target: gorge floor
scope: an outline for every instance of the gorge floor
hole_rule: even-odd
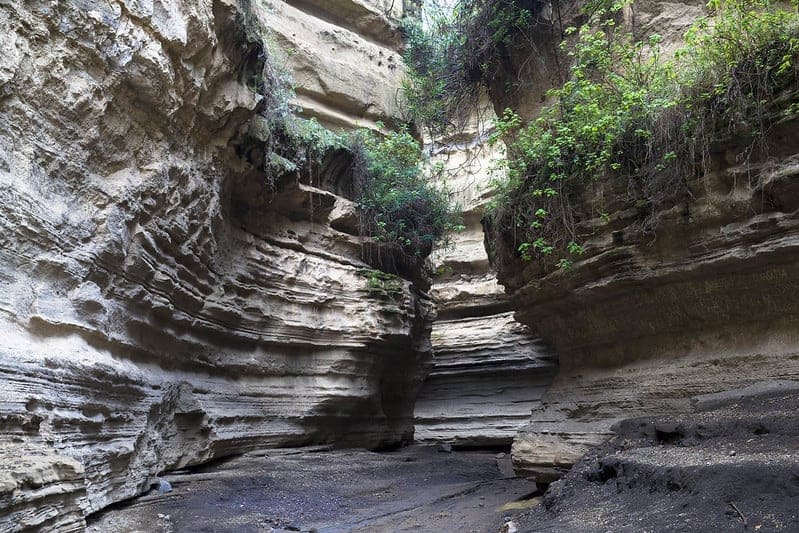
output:
[[[305,531],[333,532],[346,531],[428,531],[495,532],[520,509],[535,502],[536,483],[513,476],[508,455],[491,451],[468,451],[444,453],[431,446],[411,446],[394,452],[376,453],[363,450],[330,450],[317,448],[270,450],[246,455],[196,469],[164,475],[174,489],[167,493],[152,492],[104,511],[90,520],[89,531],[96,532],[230,532]]]

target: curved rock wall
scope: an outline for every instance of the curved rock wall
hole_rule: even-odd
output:
[[[713,147],[711,173],[690,183],[692,199],[657,214],[658,222],[656,237],[641,232],[641,211],[625,202],[627,186],[596,182],[582,200],[589,204],[603,200],[611,219],[598,218],[584,222],[587,254],[567,272],[548,272],[517,258],[501,266],[499,278],[512,296],[517,320],[532,327],[556,349],[561,370],[529,422],[514,440],[512,454],[518,472],[546,482],[556,479],[593,446],[606,440],[614,423],[631,417],[690,412],[695,396],[742,388],[757,382],[799,378],[798,294],[796,285],[798,191],[795,186],[799,148],[795,119],[781,120],[768,131],[768,151],[754,154],[742,164],[738,156],[752,140],[745,137],[724,139]],[[637,2],[632,6],[640,27],[662,33],[673,40],[703,10],[691,1],[687,6],[658,2]],[[506,248],[500,252],[506,260],[517,254]],[[795,101],[796,95],[786,97],[786,102]]]
[[[0,307],[0,434],[0,529],[81,529],[84,515],[146,490],[158,473],[261,447],[321,442],[379,447],[411,439],[413,401],[429,360],[428,299],[407,282],[389,295],[369,291],[369,269],[360,259],[360,238],[330,227],[352,205],[333,194],[298,182],[284,183],[274,196],[261,173],[239,158],[236,148],[261,100],[245,83],[256,66],[242,26],[253,13],[282,40],[298,43],[288,62],[302,88],[297,92],[307,114],[327,123],[368,123],[394,114],[393,92],[373,92],[374,86],[389,87],[397,73],[376,56],[396,57],[393,20],[400,12],[382,10],[392,3],[360,0],[253,3],[252,10],[233,0],[178,0],[52,3],[11,1],[0,4]],[[346,28],[336,24],[349,10],[362,15]],[[331,57],[321,41],[341,52]],[[24,464],[19,456],[39,458]]]
[[[762,381],[799,378],[799,336],[795,326],[799,316],[796,258],[799,227],[796,210],[799,192],[792,183],[799,175],[799,138],[795,137],[796,120],[774,127],[768,139],[773,143],[769,160],[731,166],[732,140],[716,154],[716,171],[692,184],[693,200],[660,214],[656,240],[639,232],[635,210],[619,211],[606,223],[595,221],[595,237],[588,242],[590,253],[566,275],[554,274],[539,278],[529,273],[506,279],[513,291],[519,321],[536,324],[543,337],[553,341],[561,362],[561,372],[542,400],[544,404],[514,442],[514,459],[519,470],[541,479],[553,479],[591,447],[609,436],[611,425],[624,418],[663,413],[688,412],[694,396],[741,388]]]

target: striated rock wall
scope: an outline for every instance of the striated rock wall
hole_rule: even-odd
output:
[[[719,145],[714,172],[692,183],[692,201],[660,213],[656,240],[641,233],[635,209],[617,212],[606,225],[596,220],[595,237],[588,242],[590,253],[565,275],[556,273],[537,278],[530,272],[506,279],[514,292],[519,321],[536,324],[543,337],[552,341],[559,355],[562,370],[543,400],[544,404],[514,442],[514,459],[519,470],[537,477],[551,478],[609,435],[611,425],[620,419],[658,413],[687,412],[693,396],[741,388],[756,382],[780,379],[799,379],[798,288],[795,283],[799,223],[796,212],[798,192],[791,184],[798,176],[799,138],[795,136],[796,120],[777,125],[770,134],[770,159],[731,165],[734,140]]]
[[[738,157],[753,140],[747,137],[720,139],[711,152],[711,173],[701,178],[690,178],[691,199],[657,213],[657,235],[641,232],[642,210],[628,203],[626,186],[596,181],[581,199],[587,205],[602,205],[611,218],[586,220],[580,227],[588,253],[567,272],[542,271],[536,264],[514,259],[515,250],[499,247],[502,257],[499,278],[513,298],[516,320],[531,327],[553,346],[560,360],[560,371],[526,426],[514,440],[512,452],[517,471],[541,481],[554,481],[587,451],[610,436],[613,423],[630,417],[691,412],[692,397],[745,387],[756,382],[799,378],[799,363],[797,287],[797,191],[795,186],[799,145],[795,119],[781,120],[768,131],[767,150],[755,150],[749,158]],[[635,31],[658,32],[666,37],[666,49],[673,49],[687,26],[703,12],[698,3],[646,2],[635,2],[625,15]],[[796,96],[786,95],[785,108]],[[520,104],[522,111],[535,105]]]
[[[375,123],[396,117],[400,114],[398,93],[404,68],[400,51],[402,44],[398,23],[403,14],[403,2],[399,0],[287,0],[253,2],[270,32],[270,38],[282,52],[286,64],[292,72],[296,85],[294,104],[302,108],[301,115],[316,118],[321,124],[334,129],[361,127],[376,127]]]
[[[437,317],[433,324],[431,338],[434,351],[434,363],[430,374],[424,383],[415,407],[416,438],[420,440],[441,440],[464,446],[508,445],[529,416],[531,409],[539,405],[539,398],[557,370],[557,363],[551,351],[527,328],[513,319],[512,304],[497,281],[486,254],[481,220],[485,206],[491,197],[490,182],[497,158],[502,156],[500,148],[489,146],[486,142],[493,115],[488,106],[484,106],[462,133],[446,142],[432,144],[435,158],[448,168],[447,185],[463,209],[465,229],[453,235],[450,245],[437,251],[432,258],[436,272],[430,292],[436,304]]]
[[[332,228],[352,206],[347,200],[292,178],[271,189],[260,171],[239,158],[238,147],[262,99],[247,84],[263,60],[244,34],[253,17],[274,30],[282,46],[297,45],[288,63],[300,85],[298,97],[307,115],[346,126],[392,116],[395,70],[377,57],[396,58],[392,2],[358,0],[290,2],[183,1],[179,0],[52,3],[11,0],[0,5],[0,189],[0,440],[0,529],[80,530],[84,515],[146,490],[158,473],[261,447],[319,442],[378,447],[412,439],[413,401],[429,360],[428,298],[406,282],[390,295],[369,292],[369,270],[360,259],[360,237]],[[342,16],[353,23],[339,27]]]
[[[75,459],[60,456],[49,446],[32,443],[11,441],[2,443],[0,450],[0,509],[3,513],[0,523],[3,531],[12,531],[25,528],[70,532],[85,530],[84,510],[86,506],[86,485],[83,465]]]

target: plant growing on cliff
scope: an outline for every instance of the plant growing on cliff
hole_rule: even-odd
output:
[[[453,6],[445,8],[436,7],[435,2],[426,6],[421,17],[403,19],[403,28],[406,46],[403,56],[408,69],[407,76],[402,85],[403,104],[411,120],[422,126],[431,138],[438,138],[447,134],[460,132],[477,108],[479,96],[494,76],[515,37],[532,30],[537,3],[514,0],[458,0]]]
[[[677,52],[677,59],[681,68],[686,113],[692,126],[696,126],[698,132],[707,136],[739,132],[747,124],[755,137],[760,137],[769,128],[769,113],[779,92],[797,90],[798,77],[797,60],[799,56],[799,15],[795,12],[799,4],[792,0],[793,10],[787,11],[784,4],[775,4],[768,0],[711,0],[707,5],[715,16],[699,19],[686,34],[686,46]]]
[[[662,61],[657,34],[642,40],[616,27],[621,4],[594,7],[594,19],[579,29],[576,43],[567,51],[572,63],[568,81],[548,94],[557,101],[543,110],[539,118],[523,128],[519,117],[508,109],[498,122],[497,129],[509,142],[510,157],[506,163],[507,178],[498,185],[498,198],[491,216],[495,234],[513,246],[522,259],[543,258],[549,263],[572,264],[567,257],[583,254],[581,224],[604,210],[603,206],[587,205],[583,194],[590,184],[598,179],[622,180],[634,206],[649,214],[641,220],[649,230],[657,210],[688,195],[687,179],[705,169],[709,139],[747,127],[755,139],[767,131],[769,115],[766,111],[777,91],[797,86],[797,14],[773,9],[766,0],[713,1],[710,6],[718,11],[715,26],[702,19],[686,35],[686,47],[672,60]]]
[[[240,0],[235,30],[243,36],[241,55],[244,59],[242,73],[248,86],[260,96],[256,116],[251,120],[247,138],[240,147],[244,153],[250,150],[252,144],[259,145],[255,151],[259,157],[250,159],[252,163],[262,167],[268,184],[274,188],[278,179],[301,168],[310,169],[327,149],[321,145],[323,139],[317,139],[317,132],[325,130],[314,121],[303,120],[295,115],[296,110],[291,103],[295,95],[293,78],[287,64],[287,55],[273,40],[268,29],[262,24],[252,0]]]
[[[401,298],[403,295],[404,283],[402,279],[398,276],[377,270],[365,269],[361,269],[357,272],[367,279],[366,288],[370,295],[391,299]]]
[[[570,28],[567,33],[577,32],[578,36],[567,52],[572,64],[568,81],[547,93],[556,103],[544,108],[538,119],[522,129],[520,117],[508,109],[497,122],[497,131],[510,141],[506,180],[500,183],[498,201],[492,214],[498,231],[512,235],[518,252],[523,259],[552,256],[556,259],[582,254],[574,205],[588,179],[632,169],[641,174],[660,167],[664,158],[660,136],[655,133],[654,120],[675,106],[674,71],[660,59],[659,36],[653,35],[646,42],[634,39],[631,33],[617,30],[616,15],[623,5],[616,4],[606,8],[594,8],[595,19],[578,29]]]
[[[247,69],[251,87],[262,96],[258,116],[251,121],[245,145],[238,147],[252,163],[262,167],[268,184],[274,189],[278,187],[280,179],[292,177],[321,187],[323,168],[329,158],[338,159],[338,164],[351,158],[352,183],[343,194],[348,194],[358,203],[361,233],[370,238],[365,250],[368,260],[383,270],[417,273],[433,246],[459,225],[459,211],[444,188],[431,184],[437,177],[422,156],[420,144],[404,129],[382,136],[365,129],[349,134],[335,133],[322,126],[315,119],[305,120],[295,115],[290,103],[294,94],[292,78],[277,48],[272,45],[249,0],[241,2],[238,23],[244,36]],[[345,163],[340,172],[348,172]]]
[[[260,105],[264,116],[274,128],[280,126],[292,113],[290,102],[294,96],[293,81],[291,74],[286,65],[285,55],[280,48],[270,37],[269,30],[261,23],[253,5],[253,0],[240,0],[237,16],[237,25],[244,37],[244,67],[242,71],[250,77],[246,80],[250,87],[262,97]]]
[[[402,83],[403,105],[410,119],[421,125],[432,139],[442,135],[468,114],[476,100],[475,86],[464,77],[464,61],[465,35],[458,31],[451,18],[436,10],[428,13],[429,27],[420,19],[414,17],[402,20],[406,46],[403,56],[407,67],[407,76]]]
[[[420,146],[404,127],[381,138],[366,129],[355,133],[350,142],[355,164],[353,181],[359,203],[361,232],[371,238],[369,259],[384,271],[418,270],[436,243],[447,237],[450,232],[460,229],[460,210],[452,201],[446,187],[433,185],[437,181],[432,174],[436,169],[425,165]]]

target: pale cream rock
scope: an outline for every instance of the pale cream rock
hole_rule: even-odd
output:
[[[437,273],[429,293],[437,304],[437,318],[433,325],[431,339],[434,350],[433,368],[422,389],[415,408],[417,440],[446,441],[462,445],[490,445],[509,444],[532,410],[540,405],[539,398],[556,373],[557,363],[552,353],[536,335],[513,319],[510,301],[491,270],[485,248],[481,218],[492,193],[490,184],[496,170],[497,159],[503,155],[500,145],[490,146],[487,142],[494,114],[484,101],[480,109],[455,137],[429,144],[434,160],[444,164],[446,185],[463,210],[465,230],[452,235],[451,244],[434,252],[432,261]]]

